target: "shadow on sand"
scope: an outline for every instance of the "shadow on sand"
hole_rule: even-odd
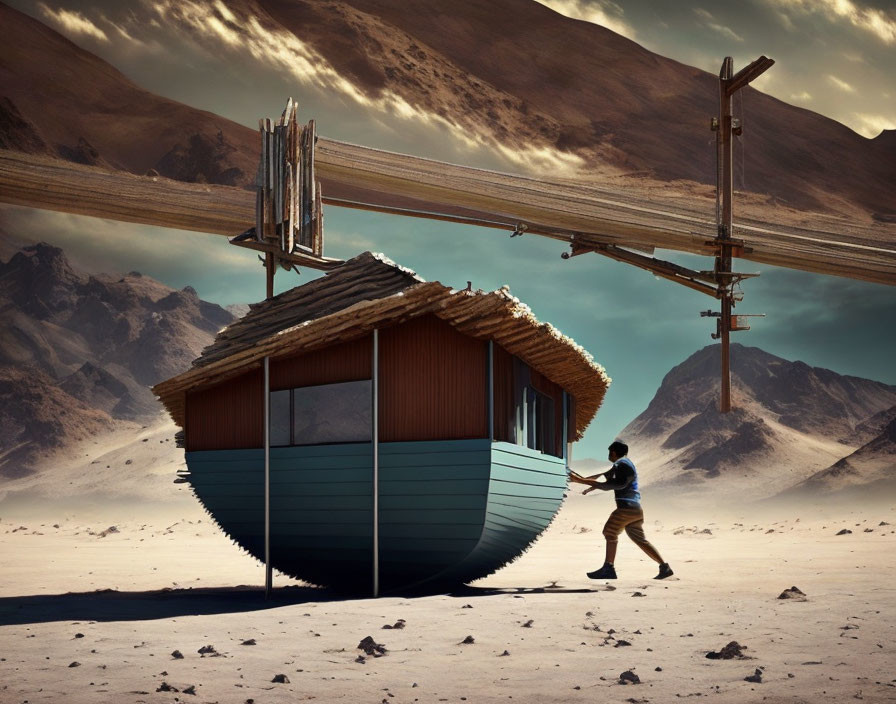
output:
[[[265,599],[263,587],[238,586],[234,587],[184,589],[167,589],[137,592],[127,592],[108,589],[91,592],[44,595],[32,595],[0,598],[0,625],[9,625],[65,621],[117,621],[146,620],[195,615],[205,615],[257,611],[301,603],[334,601],[345,597],[329,590],[312,587],[291,586],[273,589],[270,600]]]
[[[566,594],[573,594],[592,593],[602,591],[614,591],[615,587],[569,588],[559,586],[531,587],[512,587],[498,588],[463,586],[448,592],[448,595],[454,597],[478,597],[502,595]]]
[[[348,594],[323,588],[296,586],[274,588],[270,600],[265,600],[263,588],[251,586],[185,589],[167,589],[137,592],[124,592],[110,589],[91,592],[5,597],[0,599],[0,626],[69,621],[130,621],[159,619],[195,615],[209,615],[258,611],[296,604],[368,599],[370,595]],[[519,595],[596,592],[603,589],[570,589],[556,586],[493,588],[462,586],[455,589],[439,592],[450,597],[467,598],[503,595]],[[392,592],[382,596],[412,598],[432,596],[433,592],[416,591],[399,593]]]

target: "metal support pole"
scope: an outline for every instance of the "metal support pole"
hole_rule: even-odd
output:
[[[569,450],[568,435],[568,424],[569,420],[568,407],[568,395],[565,389],[562,393],[562,438],[563,458],[565,462],[567,470],[569,469],[569,458],[568,454]]]
[[[270,599],[272,587],[272,570],[270,548],[270,526],[271,522],[270,515],[270,390],[269,357],[265,356],[264,361],[264,485],[264,504],[265,526],[264,544],[265,562],[265,598]]]
[[[373,465],[373,543],[372,547],[373,557],[373,598],[379,597],[379,470],[378,437],[378,361],[379,354],[378,345],[378,329],[373,330],[372,377],[372,443]]]
[[[488,436],[490,441],[494,441],[495,437],[494,414],[494,341],[489,339],[488,346],[487,376],[488,410]]]

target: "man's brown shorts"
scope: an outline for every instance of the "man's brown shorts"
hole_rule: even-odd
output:
[[[603,534],[607,541],[617,541],[623,529],[633,541],[639,544],[647,542],[643,529],[644,511],[640,508],[616,508],[609,517],[603,529]]]

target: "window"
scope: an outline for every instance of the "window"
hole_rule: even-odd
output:
[[[561,451],[558,455],[556,426],[559,420],[557,413],[562,410],[552,396],[536,388],[538,383],[535,373],[521,360],[513,356],[513,382],[508,430],[506,437],[510,442],[554,456],[563,456]]]
[[[523,391],[521,404],[518,415],[524,423],[517,434],[518,444],[549,454],[555,454],[554,433],[554,401],[548,396],[540,392],[531,386],[527,386]]]
[[[271,392],[271,417],[270,426],[272,446],[329,444],[359,442],[370,442],[372,438],[372,384],[370,380],[359,381],[291,389]]]
[[[290,411],[292,390],[282,390],[270,392],[270,445],[275,446],[284,446],[292,444],[291,439],[291,416]]]
[[[528,387],[526,391],[527,397],[526,403],[527,417],[527,446],[532,449],[536,449],[544,453],[555,454],[554,435],[554,401],[548,396],[538,391],[532,387]]]

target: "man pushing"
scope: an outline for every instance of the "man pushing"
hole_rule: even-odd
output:
[[[569,475],[571,480],[589,486],[582,494],[587,494],[595,489],[615,491],[616,509],[612,512],[603,529],[603,534],[606,540],[606,554],[605,563],[600,569],[586,573],[590,579],[617,579],[614,564],[619,536],[623,530],[649,557],[659,564],[659,572],[655,579],[664,579],[673,575],[673,571],[650,542],[646,539],[643,528],[644,515],[641,506],[637,474],[634,464],[627,456],[629,446],[616,440],[609,447],[608,460],[614,463],[611,469],[604,473],[583,477],[573,472]],[[605,481],[598,481],[602,476]]]

